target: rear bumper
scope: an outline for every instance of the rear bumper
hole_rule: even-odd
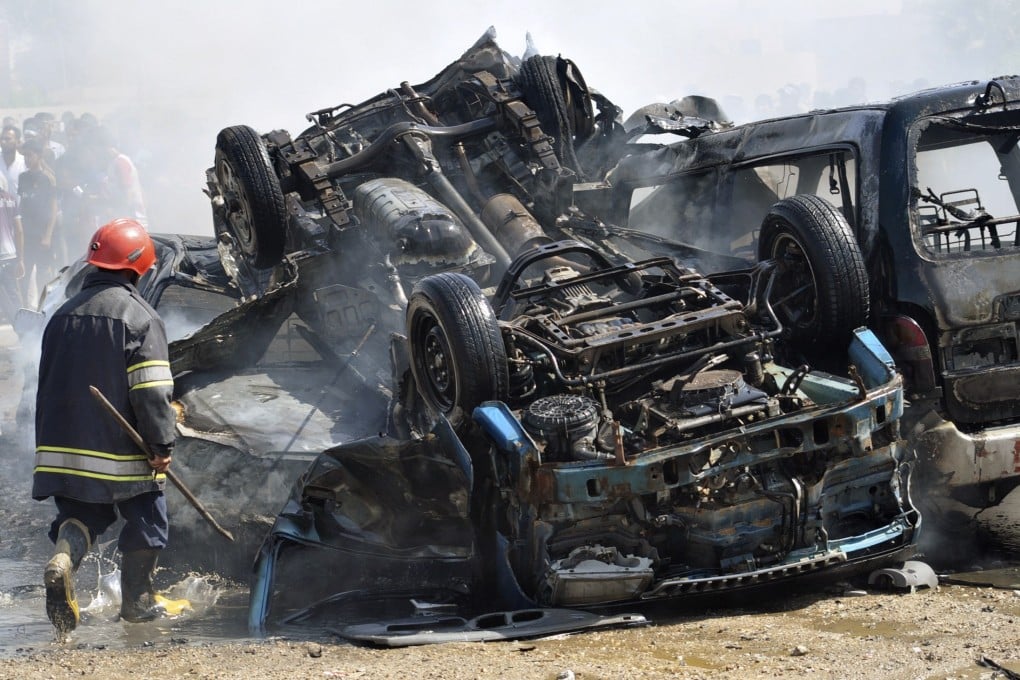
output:
[[[1010,491],[1020,484],[1020,423],[986,429],[972,434],[960,431],[953,422],[945,420],[935,413],[931,412],[919,420],[908,437],[916,451],[919,463],[918,476],[924,480],[925,492],[949,496],[972,507],[982,508],[996,505]]]

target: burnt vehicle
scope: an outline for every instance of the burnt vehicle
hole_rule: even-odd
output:
[[[753,264],[603,219],[614,200],[613,174],[631,156],[658,155],[661,147],[645,144],[620,124],[618,108],[587,85],[576,66],[561,57],[510,57],[487,35],[431,81],[390,90],[366,102],[313,112],[312,126],[297,136],[236,126],[222,130],[207,181],[218,237],[257,301],[287,278],[303,289],[294,310],[340,354],[363,340],[366,327],[386,330],[392,375],[388,424],[380,433],[326,450],[303,474],[259,553],[250,614],[251,627],[261,629],[273,607],[299,610],[287,620],[307,620],[319,604],[405,594],[410,602],[441,591],[468,609],[605,606],[728,592],[810,576],[853,572],[911,555],[920,521],[909,497],[910,457],[901,437],[902,384],[890,357],[867,329],[868,289],[860,252],[845,220],[799,200],[778,205],[773,238],[784,243],[807,231],[819,249],[792,263],[776,252]],[[824,270],[839,266],[842,277],[812,280],[816,297],[834,301],[809,320],[788,318],[789,298],[802,269]],[[823,337],[849,378],[788,361],[787,327],[800,339]],[[677,127],[714,130],[714,122],[687,114]],[[402,632],[437,625],[433,616],[395,624]],[[294,595],[312,608],[280,603]]]
[[[372,585],[462,588],[490,607],[591,607],[730,592],[811,575],[855,572],[911,555],[919,519],[908,498],[910,460],[898,431],[903,392],[891,359],[869,330],[855,332],[850,349],[854,380],[770,361],[775,322],[757,328],[744,303],[729,297],[708,280],[664,257],[578,272],[553,267],[554,279],[514,288],[514,273],[534,264],[533,257],[587,248],[568,241],[551,244],[518,259],[490,304],[472,280],[459,274],[429,275],[416,284],[408,309],[408,360],[422,401],[449,415],[426,437],[356,441],[325,452],[299,481],[259,558],[250,622],[257,629],[267,617],[282,548],[300,545],[324,546],[343,571],[329,571],[329,587],[354,590]],[[434,626],[433,618],[397,625],[403,634]],[[644,281],[638,290],[623,291],[618,279],[637,274]],[[302,594],[309,588],[305,557],[298,560]],[[767,280],[775,269],[765,265],[753,274]]]
[[[776,202],[807,201],[836,209],[855,234],[871,284],[869,325],[890,350],[904,374],[908,401],[905,429],[919,456],[923,484],[933,517],[960,503],[975,509],[995,505],[1020,483],[1020,147],[1020,78],[1008,76],[929,89],[888,101],[808,113],[707,130],[661,148],[658,157],[632,157],[618,167],[613,182],[617,195],[605,218],[628,220],[631,226],[752,262],[769,256],[797,259],[812,246],[804,240],[772,238]],[[674,105],[652,105],[633,115],[625,126],[635,130],[655,120],[680,118]],[[799,304],[781,317],[799,324],[821,308]],[[817,269],[800,277],[808,289]],[[786,286],[797,290],[796,276]]]
[[[192,510],[172,486],[167,489],[174,513],[174,547],[162,562],[171,568],[212,570],[229,577],[244,579],[252,557],[296,478],[321,451],[340,441],[366,436],[385,428],[388,394],[377,386],[377,378],[350,365],[349,357],[339,357],[295,315],[296,281],[293,275],[286,277],[267,295],[245,301],[237,285],[238,274],[214,237],[152,234],[158,263],[137,282],[140,294],[158,311],[167,328],[171,365],[175,378],[174,405],[178,413],[175,467],[208,509],[236,535],[236,544],[227,544]],[[20,309],[16,329],[19,337],[18,358],[24,369],[18,428],[30,439],[40,341],[46,318],[80,288],[87,274],[95,269],[81,257],[63,269],[44,289],[37,310]]]
[[[159,311],[167,327],[168,340],[173,340],[186,336],[216,317],[239,304],[240,296],[222,264],[217,242],[209,237],[168,234],[151,234],[157,254],[157,264],[138,281],[137,288],[144,298]],[[40,329],[40,317],[48,315],[67,299],[79,291],[86,275],[95,269],[82,256],[61,270],[58,275],[44,286],[37,304],[38,313],[24,309],[16,330],[23,336]]]
[[[157,264],[139,280],[137,286],[141,294],[161,315],[167,328],[168,340],[172,341],[187,335],[223,313],[237,306],[241,297],[222,265],[216,240],[208,237],[169,235],[152,235],[157,254]],[[55,278],[44,286],[35,309],[20,309],[13,324],[18,337],[22,363],[27,367],[22,393],[22,404],[18,410],[19,424],[29,425],[34,408],[39,346],[47,317],[70,297],[78,293],[87,274],[95,269],[83,255],[61,270]]]

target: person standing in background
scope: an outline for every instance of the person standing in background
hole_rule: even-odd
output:
[[[0,169],[6,180],[6,189],[12,196],[17,196],[18,182],[19,176],[26,168],[23,155],[19,151],[21,140],[21,133],[19,127],[12,125],[7,125],[0,132]]]
[[[53,247],[57,217],[57,198],[55,177],[43,162],[44,147],[39,139],[29,139],[24,142],[22,149],[27,169],[20,175],[18,193],[19,211],[24,238],[23,258],[27,293],[32,290],[32,281],[36,283],[36,291],[54,276],[54,251]]]
[[[103,197],[108,215],[128,215],[144,226],[148,226],[142,189],[137,170],[132,160],[118,149],[109,131],[101,127],[97,132],[97,156],[107,162]]]
[[[38,132],[38,137],[43,146],[43,153],[44,161],[52,168],[55,162],[64,153],[65,149],[64,145],[53,139],[53,130],[61,124],[56,120],[52,113],[46,112],[39,112],[34,117]]]
[[[14,317],[21,305],[19,281],[24,275],[24,266],[21,256],[23,249],[23,232],[18,214],[16,197],[7,191],[6,178],[0,174],[0,311],[6,319],[6,323],[13,323]]]
[[[58,263],[66,263],[76,257],[81,243],[86,241],[101,224],[99,216],[99,196],[102,179],[103,165],[96,156],[94,138],[97,127],[83,116],[71,120],[66,130],[67,142],[65,153],[55,162],[55,169],[60,214],[58,218],[60,226],[58,232],[61,237],[56,245]]]

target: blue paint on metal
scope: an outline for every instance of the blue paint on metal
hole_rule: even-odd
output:
[[[907,528],[905,520],[896,520],[888,525],[865,533],[844,539],[829,541],[829,547],[836,547],[849,554],[866,550],[903,536]]]
[[[855,331],[849,350],[850,362],[855,365],[865,384],[869,388],[875,388],[890,381],[895,374],[895,362],[889,353],[871,330],[864,328],[860,328]]]
[[[473,417],[482,427],[485,432],[499,450],[509,453],[522,453],[531,446],[530,438],[524,430],[521,424],[503,401],[486,401],[474,410]]]

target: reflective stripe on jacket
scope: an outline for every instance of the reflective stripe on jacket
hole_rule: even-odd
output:
[[[165,474],[155,474],[138,447],[90,393],[89,387],[95,385],[149,444],[165,446],[174,443],[175,414],[170,404],[173,386],[164,325],[156,312],[123,277],[111,272],[97,271],[87,275],[81,291],[62,306],[48,322],[42,341],[36,416],[36,456],[32,496],[38,499],[56,495],[94,503],[111,503],[165,487]]]

